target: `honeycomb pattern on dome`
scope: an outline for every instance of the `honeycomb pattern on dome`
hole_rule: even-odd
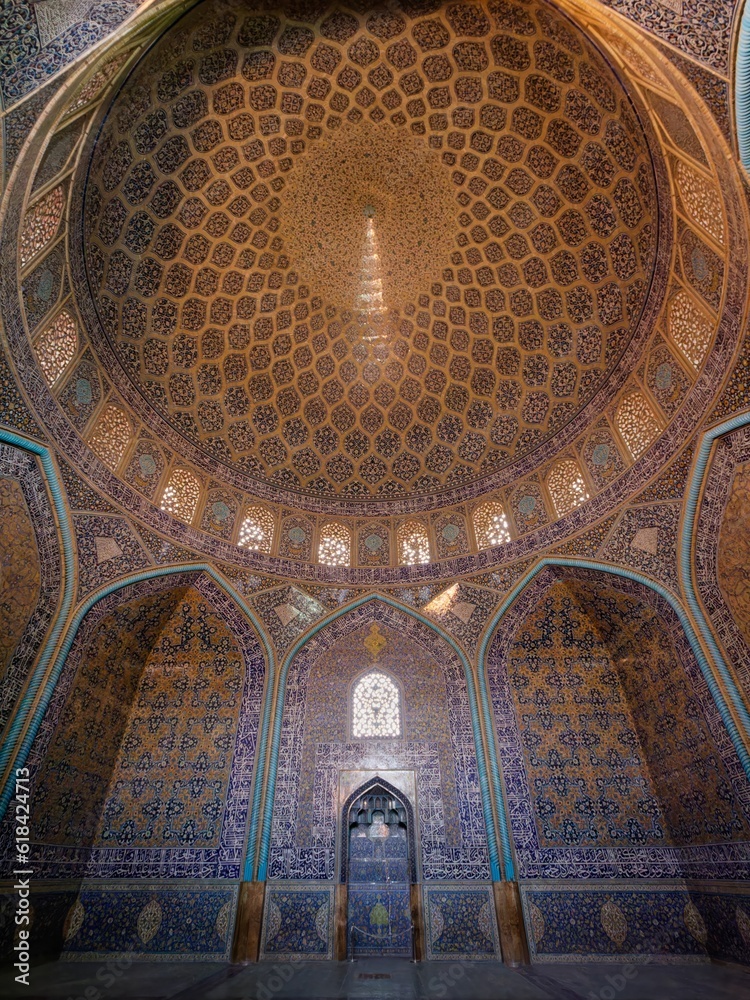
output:
[[[299,269],[301,282],[328,290],[326,298],[353,313],[353,320],[362,327],[362,340],[370,341],[391,336],[389,317],[418,299],[423,290],[442,278],[442,264],[453,250],[459,209],[448,172],[441,167],[439,152],[405,129],[367,121],[356,124],[346,123],[319,142],[294,166],[280,210],[280,234],[285,246],[292,249],[292,264]]]
[[[137,69],[115,100],[91,157],[86,200],[87,266],[103,326],[128,374],[160,415],[206,454],[267,483],[319,495],[361,497],[427,493],[492,473],[547,440],[592,398],[620,357],[640,316],[655,256],[655,187],[645,140],[615,77],[580,33],[543,4],[494,1],[485,9],[466,3],[368,14],[294,10],[258,13],[205,3],[176,26]],[[342,191],[358,148],[371,162],[350,190]],[[398,272],[400,228],[405,267]],[[430,205],[418,198],[429,182]]]

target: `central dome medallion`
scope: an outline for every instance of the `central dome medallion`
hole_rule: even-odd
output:
[[[320,499],[377,500],[408,496],[431,504],[447,490],[470,485],[475,494],[534,458],[606,406],[608,383],[638,327],[656,259],[656,190],[649,150],[632,104],[612,71],[584,34],[543,3],[431,4],[429,14],[394,7],[368,16],[341,9],[250,12],[243,6],[205,1],[174,26],[138,65],[115,98],[90,157],[85,198],[87,272],[100,327],[91,339],[120,394],[166,443],[197,465],[249,492],[303,505]]]
[[[352,311],[366,341],[388,336],[388,316],[394,318],[441,279],[458,236],[458,205],[448,171],[442,166],[439,151],[430,148],[425,139],[393,125],[368,122],[346,124],[316,145],[294,167],[280,211],[280,234],[302,281],[323,290],[338,309]]]

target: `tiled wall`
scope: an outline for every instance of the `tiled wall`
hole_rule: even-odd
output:
[[[33,851],[37,881],[48,889],[39,898],[38,917],[44,923],[61,924],[59,893],[82,886],[73,909],[65,894],[64,933],[66,955],[85,955],[108,952],[219,958],[228,954],[236,895],[245,848],[245,833],[265,672],[264,658],[257,636],[226,595],[208,577],[186,574],[125,587],[96,604],[83,621],[29,759],[36,816]],[[5,825],[3,855],[10,855],[10,829]],[[49,880],[74,880],[59,890]]]
[[[529,882],[522,887],[522,899],[532,958],[545,961],[588,960],[593,954],[610,961],[682,960],[690,959],[705,961],[708,957],[750,963],[750,898],[745,887],[716,885],[698,890],[684,883],[618,882],[610,883],[572,882],[566,885],[552,882]]]
[[[311,639],[292,662],[288,677],[274,812],[270,867],[264,954],[299,953],[324,957],[332,948],[318,939],[324,923],[319,905],[324,878],[330,890],[337,877],[336,858],[340,772],[412,773],[416,791],[418,877],[426,885],[439,880],[444,897],[433,923],[435,957],[496,954],[494,908],[490,919],[477,915],[490,897],[487,849],[464,669],[455,652],[428,627],[415,618],[379,602],[371,602],[339,618]],[[350,736],[348,704],[352,682],[371,665],[389,672],[403,688],[403,736],[394,740],[355,740]],[[411,954],[408,889],[388,889],[380,893],[362,887],[351,891],[350,916],[361,932],[362,947],[377,952]],[[377,941],[382,912],[377,905],[391,910],[391,926],[399,931],[387,940]],[[308,906],[303,879],[313,892]],[[489,928],[490,937],[485,940],[479,927]],[[301,892],[305,905],[293,905]],[[371,645],[373,626],[379,641]],[[310,932],[315,909],[316,933]]]
[[[64,957],[79,960],[93,959],[103,954],[110,956],[135,956],[151,960],[180,958],[193,960],[220,961],[229,958],[238,884],[209,880],[170,882],[156,881],[85,883],[67,920]]]
[[[488,652],[488,671],[512,831],[519,866],[527,926],[533,954],[561,958],[663,955],[743,954],[737,938],[745,918],[735,918],[734,945],[724,931],[730,887],[750,874],[747,783],[674,613],[664,601],[632,584],[612,578],[611,588],[593,573],[548,573],[542,574],[517,601]],[[692,900],[706,925],[702,931],[687,885],[693,878],[713,878],[711,894]]]

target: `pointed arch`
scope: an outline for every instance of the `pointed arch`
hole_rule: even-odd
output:
[[[750,722],[748,713],[732,679],[694,596],[688,563],[687,575],[690,588],[686,588],[691,610],[696,616],[700,633],[713,653],[713,664],[708,660],[689,615],[676,595],[661,584],[644,574],[619,566],[599,561],[570,557],[547,556],[537,562],[512,589],[485,627],[478,649],[478,679],[480,703],[485,714],[485,726],[489,734],[493,731],[487,685],[487,649],[498,627],[514,604],[538,575],[548,567],[574,568],[598,571],[638,583],[654,592],[667,602],[676,615],[746,775],[750,780],[750,753],[715,675],[720,674],[732,704],[742,719]],[[689,554],[694,520],[695,501],[692,495],[686,527],[682,534],[682,552],[684,561],[686,545]],[[700,470],[700,479],[696,484],[695,472],[689,489],[698,491],[705,475],[705,465],[697,464],[696,473]],[[705,438],[699,451],[698,462],[704,457],[706,462],[713,439],[707,443]],[[489,754],[496,756],[495,739],[488,739]],[[491,763],[493,772],[499,772],[496,760]],[[684,567],[681,574],[681,583],[686,584]],[[746,414],[746,422],[750,422],[750,414]],[[750,735],[750,727],[745,731]]]
[[[195,863],[222,869],[222,877],[240,879],[243,866],[244,835],[260,750],[263,717],[268,711],[268,694],[272,689],[268,642],[258,624],[235,598],[230,587],[215,570],[193,566],[164,567],[123,578],[95,592],[78,607],[64,640],[65,653],[54,690],[49,698],[41,729],[25,760],[32,783],[38,780],[73,692],[78,684],[79,668],[85,662],[92,644],[106,618],[137,601],[137,607],[156,599],[166,611],[160,627],[172,620],[181,604],[204,600],[208,610],[232,637],[241,683],[226,704],[236,706],[230,748],[226,748],[223,780],[226,784],[226,800],[216,832],[218,839],[214,845],[193,848],[193,859],[185,861],[183,848],[172,849],[169,845],[157,848],[159,869],[169,878],[189,877]],[[101,877],[110,870],[112,847],[96,841],[82,845],[90,852],[79,861],[69,860],[67,871],[82,863],[81,875]],[[54,847],[45,859],[45,847],[40,847],[42,863],[58,864]],[[150,848],[142,844],[138,851],[147,866]],[[150,646],[146,648],[141,662],[147,666]],[[125,702],[126,718],[132,704]],[[121,865],[130,863],[123,855]]]
[[[560,845],[545,841],[532,812],[530,782],[520,730],[519,707],[513,708],[510,650],[515,639],[524,633],[529,616],[540,615],[547,621],[549,612],[543,610],[547,592],[558,582],[572,581],[574,585],[610,587],[631,601],[641,602],[656,615],[670,640],[675,670],[683,672],[687,687],[700,710],[700,723],[713,746],[740,815],[748,816],[746,804],[748,775],[736,743],[730,748],[725,733],[726,723],[710,688],[709,679],[698,658],[701,648],[677,597],[644,574],[592,560],[562,558],[541,560],[525,575],[490,621],[480,644],[480,680],[497,732],[503,768],[508,785],[508,805],[523,877],[547,877],[541,872],[555,870],[555,878],[577,878],[580,865],[585,865],[589,878],[625,877],[627,866],[633,862],[630,846],[623,855],[613,844],[604,856],[599,847],[577,846],[574,861]],[[662,877],[664,860],[678,870],[690,860],[683,842],[658,848],[666,854],[660,859],[650,857],[647,850],[639,862],[646,877]],[[717,877],[729,877],[729,865]]]
[[[266,791],[261,829],[256,828],[257,812],[252,814],[245,876],[247,880],[267,881],[275,791],[279,760],[287,679],[290,667],[299,652],[320,633],[337,620],[368,605],[379,604],[419,622],[448,645],[463,667],[472,725],[472,730],[487,841],[491,875],[493,881],[513,878],[514,865],[507,824],[501,798],[496,798],[497,810],[493,810],[490,782],[495,796],[502,795],[499,775],[488,777],[482,730],[472,669],[466,654],[444,630],[414,610],[388,596],[380,594],[368,594],[336,610],[317,623],[297,640],[287,653],[280,667],[277,687],[276,708],[267,766]],[[497,833],[500,834],[502,846],[502,866],[498,850]],[[257,850],[257,864],[251,868],[250,862]]]
[[[409,862],[410,882],[417,883],[418,857],[416,845],[414,805],[405,792],[376,774],[362,783],[348,796],[340,809],[341,837],[341,851],[338,867],[337,882],[342,883],[347,881],[349,869],[349,840],[347,834],[347,818],[350,810],[357,799],[367,794],[370,789],[381,787],[403,803],[407,813],[407,835],[409,855]]]
[[[67,623],[73,596],[73,563],[72,530],[55,475],[68,534],[63,536],[66,570],[66,597],[69,605],[64,607],[45,645],[21,704],[9,727],[0,754],[0,763],[5,765],[13,757],[16,768],[25,764],[55,692],[65,664],[78,632],[88,612],[102,600],[122,589],[145,581],[182,574],[205,574],[226,594],[249,620],[262,646],[266,665],[260,730],[256,746],[251,813],[260,807],[259,777],[266,751],[276,667],[273,649],[261,622],[243,598],[227,580],[209,563],[198,563],[156,567],[115,580],[93,592],[79,605]],[[15,782],[8,778],[0,802],[0,819],[14,795]],[[57,653],[43,685],[42,679],[57,647]],[[0,440],[19,437],[0,430]],[[24,732],[22,744],[16,750],[15,743],[20,732]],[[45,464],[45,473],[49,477],[50,471]],[[41,688],[38,700],[33,700]],[[18,438],[27,445],[32,443]],[[47,449],[39,449],[47,455]]]

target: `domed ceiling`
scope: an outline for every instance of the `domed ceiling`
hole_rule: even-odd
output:
[[[169,31],[125,82],[107,115],[87,168],[85,250],[90,289],[104,336],[93,340],[118,390],[158,435],[216,476],[267,496],[357,500],[437,496],[451,487],[480,484],[556,440],[568,440],[608,402],[611,378],[638,330],[656,259],[656,190],[650,155],[636,115],[616,77],[581,32],[542,3],[513,4],[498,0],[486,6],[425,4],[368,14],[291,8],[258,12],[205,2]]]

